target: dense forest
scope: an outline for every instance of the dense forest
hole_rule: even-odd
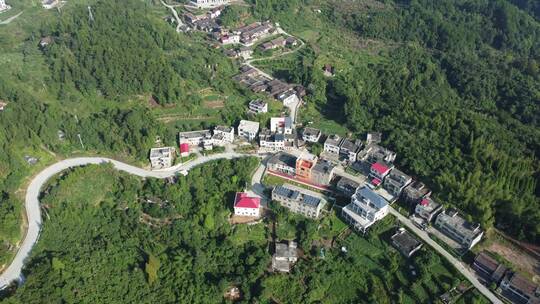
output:
[[[290,275],[270,273],[269,269],[272,251],[270,218],[261,224],[231,226],[227,220],[232,211],[234,193],[246,187],[258,162],[255,157],[233,161],[217,161],[194,169],[175,183],[152,179],[144,180],[120,173],[108,165],[78,168],[64,174],[50,183],[42,200],[46,217],[39,243],[33,251],[25,270],[26,282],[1,303],[225,303],[225,292],[235,285],[241,292],[240,303],[421,303],[432,301],[442,292],[463,280],[454,269],[432,251],[422,250],[414,261],[405,259],[389,245],[389,237],[395,230],[390,217],[366,238],[352,234],[339,244],[348,247],[346,254],[336,246],[323,245],[321,236],[333,237],[345,227],[334,215],[317,222],[289,213],[273,205],[278,239],[297,239],[303,251],[302,257]],[[469,299],[461,299],[462,303],[487,303],[472,290]]]
[[[360,136],[371,130],[381,131],[386,135],[384,144],[398,152],[398,166],[432,186],[437,198],[446,204],[460,208],[487,228],[495,226],[523,240],[540,243],[539,155],[540,147],[540,22],[532,16],[534,3],[520,1],[517,7],[506,1],[387,1],[375,2],[333,1],[254,1],[254,12],[263,18],[272,16],[290,28],[310,33],[309,24],[325,24],[316,29],[329,35],[321,37],[295,57],[274,64],[284,77],[301,82],[313,92],[307,99],[322,113],[324,118],[333,120]],[[338,64],[342,72],[330,79],[323,78],[320,57]],[[324,44],[333,42],[331,35],[342,35],[344,28],[351,32],[338,47],[331,48]],[[333,59],[324,53],[324,47],[334,54]],[[313,10],[322,12],[314,17]]]

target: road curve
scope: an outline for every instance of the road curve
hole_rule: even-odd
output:
[[[173,176],[178,172],[184,170],[189,171],[194,167],[210,161],[221,159],[231,159],[249,156],[251,155],[232,152],[226,152],[198,158],[182,166],[177,166],[168,170],[150,171],[120,162],[112,159],[100,157],[87,157],[73,158],[60,161],[46,168],[34,177],[27,189],[25,200],[25,207],[28,224],[27,230],[21,245],[9,267],[0,275],[0,290],[4,289],[12,282],[20,279],[24,263],[39,238],[42,222],[39,197],[42,188],[46,182],[57,174],[67,169],[92,164],[100,164],[111,163],[118,170],[142,177],[166,178]]]

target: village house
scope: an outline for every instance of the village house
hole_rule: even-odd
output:
[[[264,51],[272,50],[278,48],[284,47],[286,45],[286,41],[284,38],[280,37],[277,38],[272,40],[268,42],[264,43],[260,45],[261,50]]]
[[[311,173],[313,168],[317,162],[317,157],[314,155],[306,152],[297,157],[296,162],[296,176],[301,178],[310,180],[311,178]]]
[[[389,164],[387,164],[380,162],[376,162],[370,167],[370,171],[369,178],[371,180],[371,184],[375,186],[377,186],[381,185],[385,178],[391,171],[393,166]]]
[[[354,142],[348,139],[343,139],[340,145],[340,153],[339,151],[340,156],[344,158],[348,161],[351,162],[355,162],[357,159],[358,154],[361,150],[362,147],[362,143],[358,140]]]
[[[286,147],[286,140],[284,134],[280,134],[274,133],[264,127],[259,134],[259,146],[267,151],[275,152],[279,151],[283,151]]]
[[[52,36],[44,36],[46,37],[42,37],[39,42],[39,47],[43,49],[54,42],[54,40]]]
[[[191,3],[199,8],[206,8],[217,7],[229,4],[230,0],[191,0]]]
[[[205,14],[196,15],[190,12],[187,12],[183,14],[184,20],[188,23],[192,25],[196,23],[198,21],[207,18]]]
[[[372,164],[378,162],[392,163],[395,161],[397,154],[392,151],[376,144],[371,143],[366,146],[358,155],[358,159],[362,161],[366,161]]]
[[[427,198],[424,198],[416,205],[415,210],[415,215],[417,215],[429,223],[430,222],[434,219],[443,208],[443,206],[435,201],[429,197],[425,197]]]
[[[424,198],[428,197],[431,195],[431,191],[427,188],[425,184],[419,181],[414,181],[404,188],[402,195],[404,201],[412,206],[416,205],[419,202]]]
[[[422,243],[418,240],[410,233],[403,228],[400,228],[391,238],[393,246],[403,255],[408,258],[410,257],[417,251],[422,247]]]
[[[393,168],[385,179],[383,186],[388,192],[394,196],[398,197],[406,186],[412,182],[412,178],[403,172],[395,168]]]
[[[284,185],[275,187],[272,192],[272,200],[280,203],[280,205],[288,209],[292,212],[311,218],[318,218],[327,201],[316,193],[305,189],[288,184]]]
[[[175,151],[175,147],[163,147],[161,148],[152,148],[150,151],[150,156],[149,156],[151,164],[152,169],[159,169],[168,168],[172,166],[174,158]]]
[[[498,286],[507,270],[507,267],[497,261],[486,253],[481,251],[476,257],[473,263],[472,267],[483,282],[484,281],[487,286],[493,282]]]
[[[275,133],[284,134],[292,134],[293,130],[293,126],[292,119],[289,117],[272,117],[270,121],[270,128],[271,132]]]
[[[253,50],[249,47],[243,46],[242,48],[241,46],[238,52],[239,56],[244,57],[242,58],[247,59],[251,57],[253,53]]]
[[[356,230],[360,232],[365,233],[369,227],[386,216],[389,211],[389,206],[387,201],[369,188],[364,187],[357,190],[351,199],[351,203],[342,208],[342,215],[346,222],[350,224]]]
[[[241,120],[238,127],[238,136],[242,137],[248,140],[249,141],[253,141],[256,137],[259,131],[259,124],[260,123],[251,121],[245,120]]]
[[[298,40],[295,38],[290,36],[286,38],[286,42],[285,40],[287,46],[297,46],[298,44]]]
[[[324,144],[324,148],[323,148],[325,152],[337,155],[339,155],[340,147],[340,146],[342,142],[342,138],[338,135],[331,135],[329,136],[328,136]]]
[[[235,34],[225,34],[220,37],[219,40],[222,45],[235,44],[239,43],[240,41],[240,36]]]
[[[250,101],[249,106],[249,111],[256,114],[263,113],[267,113],[268,111],[268,103],[259,99],[255,100]]]
[[[439,228],[439,230],[457,242],[466,249],[470,249],[480,241],[483,235],[483,231],[481,229],[479,224],[475,223],[470,223],[460,216],[456,210],[447,210],[440,213],[437,217],[434,225]]]
[[[313,167],[311,171],[311,179],[312,183],[325,186],[330,184],[334,174],[335,166],[329,161],[324,159],[320,159]]]
[[[47,9],[51,9],[57,7],[60,3],[60,1],[58,0],[42,0],[42,4],[43,8]]]
[[[188,143],[181,143],[179,146],[180,151],[180,155],[181,157],[185,157],[189,156],[190,152],[190,148]]]
[[[274,155],[268,160],[267,165],[268,170],[278,173],[285,174],[291,176],[295,176],[296,172],[296,157],[290,154],[283,152],[279,152]]]
[[[223,5],[218,7],[215,7],[209,10],[207,14],[209,18],[210,18],[214,19],[219,17],[224,9]]]
[[[333,77],[334,75],[334,68],[329,64],[325,64],[323,68],[323,72],[324,76],[329,77]]]
[[[278,243],[275,244],[275,252],[272,258],[272,269],[275,271],[289,273],[293,265],[297,262],[298,258],[297,247],[297,243],[293,241],[289,241],[288,244]]]
[[[379,144],[382,140],[382,134],[378,132],[368,132],[366,136],[366,145],[375,144]]]
[[[179,132],[179,144],[187,143],[191,147],[202,147],[206,150],[212,150],[213,146],[212,135],[210,130],[200,130],[198,131]]]
[[[251,197],[246,193],[241,192],[237,192],[235,196],[234,205],[234,214],[238,216],[242,216],[259,217],[260,215],[260,198],[256,197]]]
[[[318,142],[320,138],[322,133],[321,132],[319,129],[311,128],[312,127],[307,127],[303,129],[302,135],[302,139],[307,142],[317,143]]]
[[[7,106],[7,102],[6,102],[2,100],[0,100],[0,112],[5,110],[6,106]]]
[[[339,190],[343,195],[351,197],[357,190],[360,186],[360,184],[350,179],[345,177],[341,177],[337,183],[336,186],[337,190]]]
[[[522,275],[516,272],[507,271],[504,277],[499,286],[501,290],[501,295],[512,303],[517,304],[540,304],[540,287],[527,279]]]
[[[299,102],[300,101],[296,93],[293,89],[289,89],[281,93],[276,98],[282,102],[284,106],[287,106],[292,105]]]
[[[262,38],[265,37],[274,32],[274,28],[270,22],[265,22],[263,23],[257,22],[251,24],[237,29],[237,31],[241,33],[241,42],[249,45]]]
[[[234,139],[234,127],[222,126],[216,126],[213,131],[213,135],[212,138],[213,144],[219,146],[223,146],[227,144],[228,143],[233,143]]]

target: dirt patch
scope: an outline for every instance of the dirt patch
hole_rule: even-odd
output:
[[[540,261],[518,249],[510,245],[505,244],[497,242],[492,243],[492,244],[485,248],[486,250],[497,254],[503,257],[511,263],[513,267],[522,272],[528,273],[532,277],[534,278],[536,282],[540,282]]]
[[[229,220],[230,224],[234,225],[235,224],[241,224],[254,223],[262,219],[258,217],[244,216],[232,215],[230,219]]]
[[[212,101],[206,101],[204,102],[204,106],[208,108],[215,109],[223,108],[224,106],[224,101],[222,100],[216,100]]]

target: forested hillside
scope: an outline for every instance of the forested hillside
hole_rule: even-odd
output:
[[[272,16],[288,27],[302,34],[313,44],[296,57],[274,63],[280,73],[312,89],[311,105],[323,114],[322,118],[342,124],[359,136],[370,130],[384,131],[385,144],[398,152],[398,165],[433,187],[436,197],[446,204],[460,208],[487,227],[494,225],[520,238],[535,242],[540,242],[539,156],[540,146],[540,23],[534,16],[534,3],[520,2],[519,8],[506,1],[353,1],[345,0],[323,1],[254,1],[254,12],[263,18]],[[336,64],[338,72],[335,78],[322,78],[321,66],[326,63]],[[305,119],[313,121],[313,114],[308,114]]]

